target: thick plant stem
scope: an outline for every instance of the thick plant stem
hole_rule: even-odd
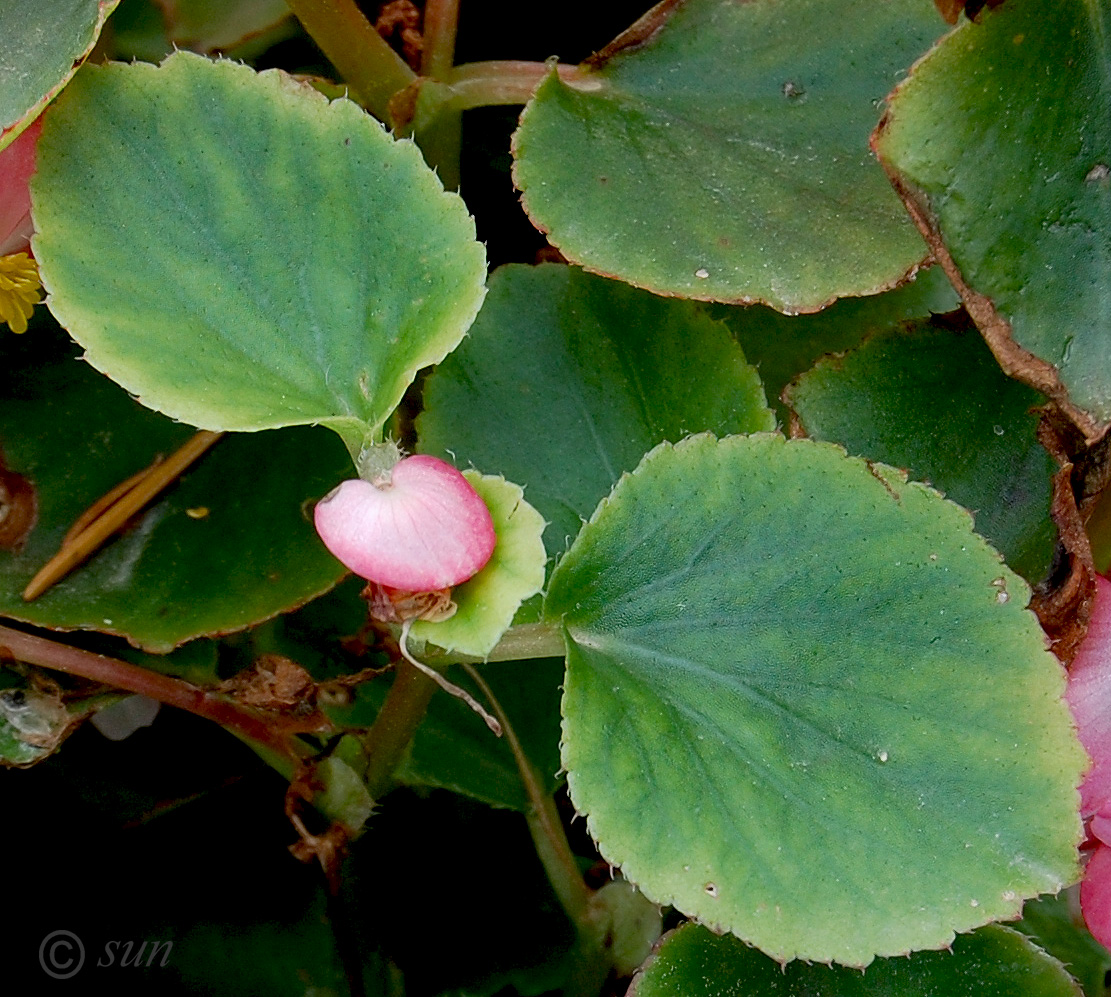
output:
[[[405,660],[397,663],[395,679],[376,719],[363,741],[368,761],[365,779],[370,796],[376,801],[393,787],[395,771],[402,761],[416,731],[424,717],[431,699],[439,687],[435,682]]]
[[[288,5],[305,29],[340,73],[358,102],[383,122],[389,122],[389,99],[413,82],[417,77],[378,33],[352,0],[288,0]]]
[[[552,70],[550,64],[512,60],[495,60],[461,65],[452,70],[449,81],[454,95],[452,104],[460,110],[484,106],[524,104],[528,102],[536,89]],[[559,64],[555,68],[564,83],[582,88],[594,88],[600,85],[590,81],[577,66]]]
[[[525,753],[507,716],[488,685],[474,666],[466,663],[463,668],[479,688],[499,721],[516,763],[530,806],[527,816],[530,831],[539,856],[562,907],[581,935],[588,937],[594,933],[591,915],[591,899],[593,892],[586,886],[550,795],[545,792],[535,769]]]
[[[421,66],[421,72],[423,76],[439,80],[446,80],[453,66],[458,20],[459,0],[427,0],[424,8],[423,23],[423,46]]]
[[[236,734],[287,757],[297,757],[289,735],[321,731],[322,717],[294,718],[281,715],[263,716],[226,698],[177,679],[116,659],[55,642],[51,640],[0,626],[0,654],[15,660],[81,677],[133,693],[147,696],[164,704],[180,708],[220,724]]]

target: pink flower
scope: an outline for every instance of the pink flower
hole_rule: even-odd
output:
[[[490,513],[484,502],[461,473],[445,462],[430,456],[414,455],[372,476],[372,480],[346,480],[315,506],[316,530],[331,553],[354,573],[380,585],[411,592],[430,592],[446,589],[466,581],[484,567],[493,553],[496,537]]]
[[[1066,696],[1076,721],[1081,742],[1091,758],[1092,765],[1081,787],[1081,815],[1087,822],[1088,838],[1083,847],[1090,852],[1080,892],[1081,906],[1085,921],[1092,935],[1103,945],[1111,947],[1111,581],[1097,575],[1097,587],[1088,633],[1070,669]]]
[[[31,236],[33,232],[29,186],[30,179],[35,169],[35,151],[42,125],[41,116],[20,134],[13,142],[0,152],[0,257],[29,251]]]
[[[16,333],[24,332],[40,296],[41,283],[37,266],[30,254],[30,238],[33,233],[29,186],[29,182],[35,168],[36,145],[42,126],[41,118],[30,125],[9,145],[0,152],[0,323],[6,323]]]

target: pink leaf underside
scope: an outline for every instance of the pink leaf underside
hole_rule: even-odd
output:
[[[1111,948],[1111,846],[1100,844],[1093,853],[1086,867],[1080,891],[1081,909],[1087,926],[1092,935],[1103,945]]]
[[[1081,788],[1081,810],[1086,817],[1099,812],[1111,799],[1111,581],[1099,576],[1090,627],[1070,670],[1066,695],[1078,727],[1079,738],[1092,760],[1092,766]]]
[[[32,228],[29,182],[35,168],[35,150],[42,124],[41,117],[22,132],[19,137],[0,153],[0,256],[28,251]]]
[[[391,485],[381,489],[363,480],[347,480],[316,506],[316,529],[329,550],[349,569],[368,580],[395,588],[423,592],[451,587],[469,579],[485,565],[493,552],[496,537],[488,508],[460,472],[437,458],[417,454],[401,461],[393,468]]]

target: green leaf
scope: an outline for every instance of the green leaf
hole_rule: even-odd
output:
[[[201,53],[208,53],[218,50],[225,51],[269,30],[284,20],[292,18],[292,14],[285,0],[175,0],[163,7],[168,38],[175,46]]]
[[[539,513],[524,499],[521,487],[502,478],[467,470],[462,473],[490,509],[498,541],[490,561],[477,575],[451,591],[458,608],[454,616],[441,623],[415,621],[410,631],[415,638],[428,641],[447,650],[482,658],[492,650],[511,623],[522,602],[540,592],[544,582],[547,557],[542,539],[545,522]]]
[[[89,361],[152,407],[203,428],[249,430],[320,422],[339,432],[353,451],[390,415],[418,368],[437,362],[459,342],[484,296],[484,254],[460,199],[444,192],[412,143],[396,141],[349,100],[334,101],[276,71],[257,74],[246,66],[177,52],[158,67],[142,64],[89,67],[69,88],[44,129],[32,194],[37,235],[34,244],[53,312],[86,350]]]
[[[425,390],[425,409],[417,423],[421,450],[495,473],[524,485],[527,499],[549,523],[543,536],[549,555],[559,555],[623,472],[634,468],[645,452],[664,440],[676,441],[691,432],[743,433],[773,428],[758,377],[722,325],[704,316],[695,304],[662,298],[562,265],[501,267],[491,278],[489,298],[465,341],[428,379]],[[713,376],[713,390],[707,390],[701,375]]]
[[[1002,8],[985,13],[980,24],[964,23],[923,60],[896,92],[875,139],[876,149],[890,167],[938,256],[949,270],[971,312],[1005,369],[1059,401],[1072,400],[1074,417],[1089,434],[1111,421],[1111,374],[1105,359],[1111,348],[1111,298],[1106,277],[1111,257],[1111,64],[1105,27],[1111,10],[1106,0],[1070,0],[1046,5],[1035,0],[1009,0]]]
[[[821,312],[811,315],[787,316],[762,306],[744,307],[718,304],[710,306],[709,314],[725,322],[743,349],[747,359],[758,371],[769,400],[784,425],[788,422],[788,409],[780,400],[781,393],[790,381],[811,367],[823,354],[843,352],[856,346],[870,333],[888,328],[902,321],[950,311],[959,306],[959,299],[941,268],[932,267],[916,275],[915,279],[889,292],[862,298],[842,298]]]
[[[0,7],[0,150],[13,141],[67,83],[93,47],[107,18],[119,0],[6,0]]]
[[[820,0],[688,0],[662,3],[565,82],[552,72],[528,104],[515,137],[515,179],[530,217],[569,260],[661,293],[711,300],[766,303],[784,312],[816,311],[838,296],[868,294],[894,286],[917,268],[927,252],[868,151],[868,136],[877,118],[877,105],[908,67],[946,28],[930,0],[824,2]]]
[[[773,993],[780,997],[938,997],[1079,997],[1080,992],[1061,964],[1008,927],[991,926],[957,939],[951,952],[917,952],[910,958],[875,961],[864,974],[847,968],[794,963],[786,968],[730,937],[716,936],[703,928],[689,923],[670,933],[630,991],[630,997],[751,997]]]
[[[283,898],[277,911],[256,909],[263,905],[252,897],[232,897],[202,919],[181,923],[168,911],[160,915],[166,919],[157,937],[173,939],[165,967],[159,966],[165,944],[151,965],[144,960],[136,965],[146,967],[145,985],[151,990],[163,989],[167,978],[177,978],[182,993],[217,993],[231,997],[249,997],[263,992],[274,997],[346,997],[351,992],[324,889],[311,896],[301,912],[288,909],[293,905]],[[368,997],[384,997],[389,991],[385,985],[367,988]],[[368,982],[374,981],[373,965],[367,968]],[[117,958],[125,954],[121,946]],[[146,959],[152,958],[148,947]]]
[[[527,811],[531,805],[522,787],[514,758],[504,738],[495,738],[482,720],[468,706],[449,695],[434,696],[426,719],[416,732],[410,754],[397,774],[398,781],[409,786],[444,788],[498,807]],[[561,782],[558,746],[560,733],[559,701],[563,659],[535,659],[526,661],[488,663],[481,666],[482,675],[499,700],[519,736],[525,753],[544,780],[544,790],[552,793]],[[383,677],[355,687],[356,699],[348,706],[330,706],[325,708],[332,721],[345,728],[366,728],[372,724],[389,688],[390,679]],[[449,680],[467,689],[481,701],[482,695],[463,670],[455,666],[444,671]]]
[[[1094,939],[1084,924],[1080,909],[1076,890],[1070,890],[1055,897],[1051,896],[1028,902],[1024,907],[1022,920],[1015,923],[1014,927],[1028,936],[1037,944],[1061,962],[1077,980],[1087,997],[1104,997],[1107,993],[1106,981],[1111,970],[1111,953]]]
[[[346,734],[335,752],[317,764],[313,770],[313,781],[320,787],[312,801],[314,806],[331,821],[342,823],[352,836],[361,830],[374,811],[374,803],[363,780],[366,768],[366,759],[360,741]]]
[[[56,551],[75,518],[112,487],[184,443],[191,430],[142,408],[112,383],[64,351],[59,359],[51,359],[50,329],[38,329],[33,336],[8,337],[0,349],[0,458],[6,468],[32,485],[37,505],[37,524],[16,551],[0,550],[0,615],[56,629],[93,629],[122,635],[148,650],[162,653],[191,638],[238,629],[286,611],[331,588],[345,573],[317,538],[305,509],[351,470],[348,455],[330,434],[306,428],[227,437],[93,558],[33,602],[25,603],[20,595],[31,578]]]
[[[1033,410],[1046,401],[1038,392],[1004,376],[976,330],[951,330],[924,322],[875,336],[845,357],[823,360],[787,391],[805,432],[813,438],[842,444],[850,453],[904,468],[915,478],[928,481],[954,501],[973,511],[977,531],[1002,552],[1012,568],[1034,584],[1042,579],[1050,566],[1057,534],[1050,516],[1051,480],[1057,465],[1036,438],[1039,415]]]
[[[544,614],[567,629],[568,665],[563,705],[563,757],[572,797],[605,856],[651,899],[734,933],[780,960],[803,958],[865,966],[873,957],[947,945],[955,932],[1019,914],[1022,899],[1075,881],[1079,828],[1076,789],[1085,762],[1062,698],[1064,675],[1033,615],[1024,609],[1030,590],[972,530],[968,513],[892,469],[848,458],[834,445],[764,435],[717,440],[705,435],[655,449],[600,507],[551,576]]]

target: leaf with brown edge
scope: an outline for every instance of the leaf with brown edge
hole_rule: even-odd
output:
[[[1047,394],[1091,444],[1111,425],[1111,371],[1104,360],[1111,347],[1111,302],[1106,279],[1111,241],[1111,121],[1105,112],[1111,101],[1111,56],[1101,24],[1109,15],[1107,0],[1043,3],[1036,0],[1010,0],[974,24],[962,24],[922,59],[892,97],[889,109],[873,136],[873,145],[903,201],[1006,372]]]
[[[908,280],[924,262],[926,250],[869,154],[866,137],[876,120],[878,102],[946,27],[927,0],[893,0],[880,6],[863,0],[831,4],[818,0],[687,0],[659,5],[573,74],[550,73],[528,103],[513,141],[514,179],[529,217],[569,261],[663,295],[742,304],[762,302],[789,314],[818,311],[840,296],[878,293]]]

